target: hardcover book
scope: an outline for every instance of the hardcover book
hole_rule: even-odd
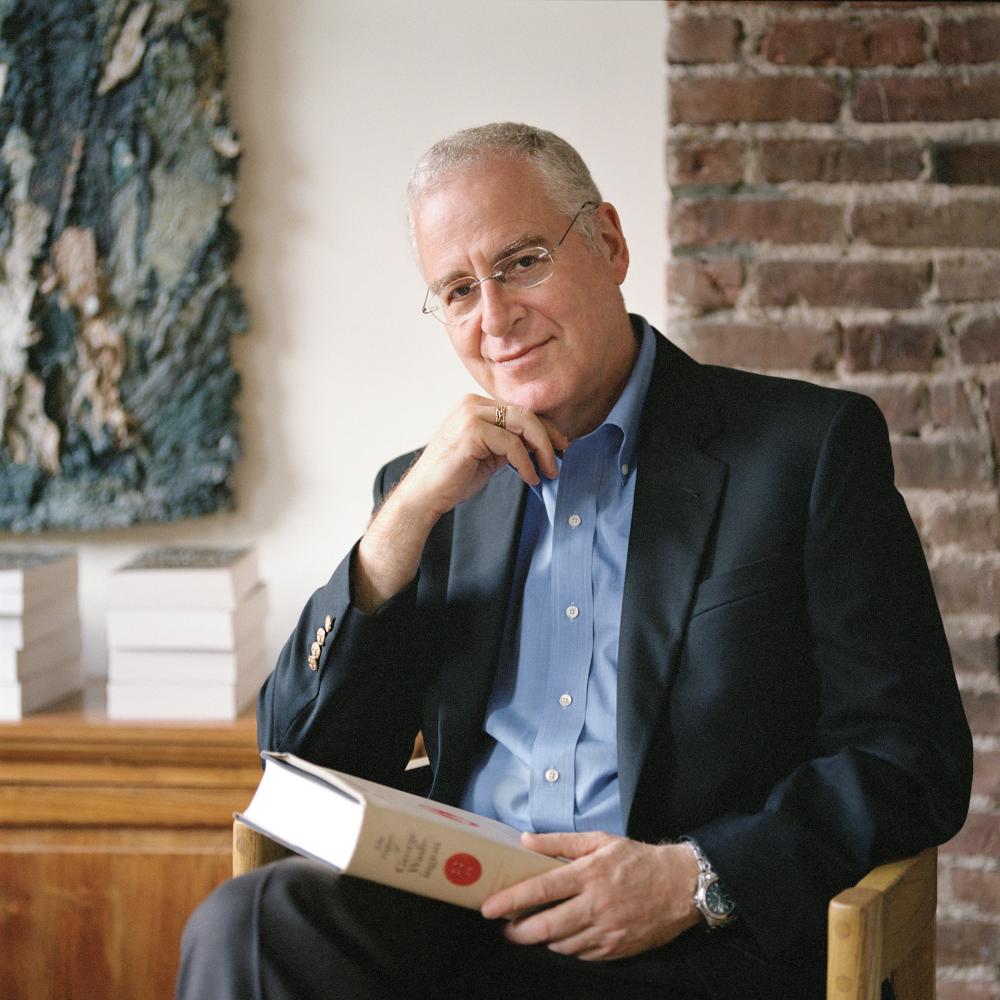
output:
[[[157,609],[163,607],[182,609],[213,609],[234,610],[258,582],[257,562],[254,550],[250,548],[224,549],[219,548],[175,547],[147,551],[114,572],[109,581],[109,605],[117,609]]]
[[[296,852],[329,865],[343,873],[476,910],[488,896],[501,889],[562,865],[563,861],[533,852],[521,845],[519,832],[501,822],[304,761],[293,755],[264,751],[265,770],[253,799],[239,819]]]
[[[0,615],[19,616],[30,610],[77,591],[77,559],[75,553],[62,551],[9,551],[0,551]]]
[[[41,673],[35,674],[21,681],[0,681],[0,721],[14,721],[64,698],[82,687],[79,660],[73,660]]]
[[[232,650],[121,649],[113,647],[109,649],[108,670],[108,681],[119,683],[155,683],[167,681],[174,683],[199,683],[234,684],[242,678],[257,671],[262,658],[265,645],[264,629],[262,624],[238,639],[238,645]],[[3,661],[0,657],[0,678]]]
[[[265,664],[263,652],[258,651],[255,663],[233,682],[221,682],[208,680],[181,681],[165,675],[158,680],[148,681],[125,681],[110,679],[107,685],[107,711],[109,718],[117,719],[174,720],[233,720],[254,700],[270,669],[270,664]]]
[[[79,620],[75,618],[64,622],[59,629],[38,639],[23,649],[0,645],[0,684],[27,680],[35,676],[57,669],[60,665],[79,661],[81,650],[81,633]]]
[[[267,605],[266,584],[260,583],[232,610],[220,609],[176,608],[164,599],[162,608],[109,610],[107,616],[109,646],[117,649],[198,650],[233,651],[241,644],[244,638],[258,629],[265,616]]]
[[[22,650],[59,631],[64,631],[68,629],[79,630],[79,616],[77,595],[75,589],[71,592],[63,593],[41,605],[32,608],[19,615],[0,615],[0,648]]]

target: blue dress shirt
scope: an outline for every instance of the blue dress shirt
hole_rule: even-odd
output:
[[[642,319],[640,349],[628,382],[604,422],[591,433],[573,442],[560,461],[558,477],[531,488],[527,499],[516,564],[509,618],[485,721],[487,746],[474,766],[462,803],[463,807],[501,820],[519,829],[539,832],[599,830],[624,834],[618,783],[616,715],[618,645],[626,559],[635,487],[635,450],[641,411],[649,385],[655,351],[654,334]]]

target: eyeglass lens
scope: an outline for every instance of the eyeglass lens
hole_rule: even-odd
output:
[[[448,324],[463,320],[476,311],[481,298],[480,286],[486,281],[494,280],[513,289],[526,289],[539,285],[551,276],[554,266],[553,250],[560,248],[580,215],[586,208],[596,206],[595,202],[585,202],[573,217],[562,236],[551,251],[542,247],[524,249],[498,262],[492,274],[479,279],[469,276],[455,280],[436,293],[428,292],[422,312],[430,314],[443,323]]]
[[[480,286],[486,281],[492,280],[515,289],[524,289],[536,286],[546,280],[552,273],[553,261],[550,251],[544,248],[530,248],[498,262],[493,274],[481,279],[462,278],[445,287],[435,297],[441,310],[450,321],[454,318],[461,318],[473,312],[478,306],[481,296]]]

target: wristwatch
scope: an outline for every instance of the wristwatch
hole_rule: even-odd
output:
[[[693,900],[694,904],[703,916],[709,929],[714,929],[729,925],[735,918],[736,904],[725,891],[711,865],[697,844],[692,839],[684,839],[684,843],[692,850],[699,867],[697,886]]]

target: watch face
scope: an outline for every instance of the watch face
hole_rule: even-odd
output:
[[[706,906],[713,915],[719,918],[726,918],[734,911],[735,905],[731,898],[727,895],[718,882],[714,882],[706,889],[705,898]]]

